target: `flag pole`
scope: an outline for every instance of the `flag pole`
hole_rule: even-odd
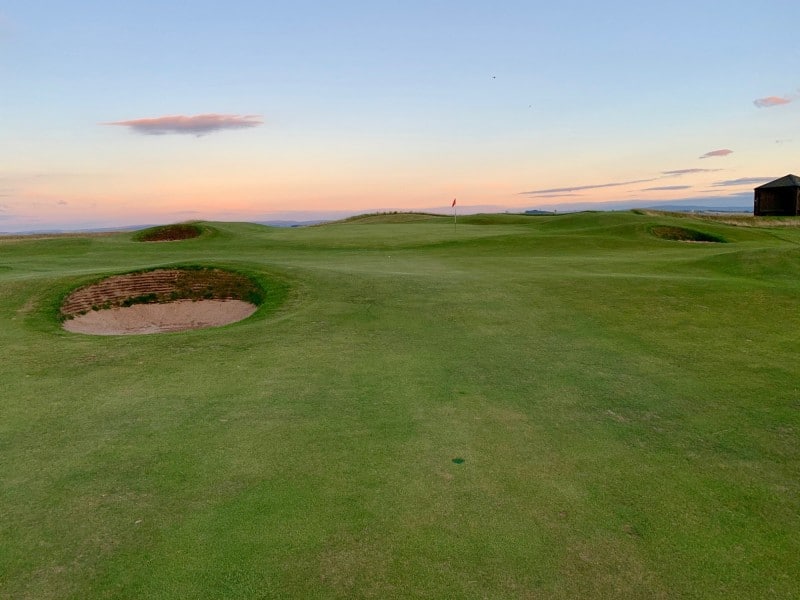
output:
[[[454,198],[451,205],[453,209],[454,223],[454,232],[456,231],[457,225],[457,205],[456,198]]]

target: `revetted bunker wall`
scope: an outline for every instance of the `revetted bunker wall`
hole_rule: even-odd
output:
[[[254,282],[244,275],[216,268],[202,268],[200,269],[160,269],[144,272],[113,276],[96,283],[79,288],[70,294],[63,302],[61,308],[62,315],[69,317],[95,310],[145,303],[169,302],[181,299],[235,299],[260,304],[260,291]]]

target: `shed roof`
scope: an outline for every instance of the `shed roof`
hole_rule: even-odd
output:
[[[789,174],[780,178],[757,187],[755,189],[771,188],[788,187],[800,187],[800,177],[792,174]]]

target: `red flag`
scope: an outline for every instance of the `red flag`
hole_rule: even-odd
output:
[[[454,198],[452,202],[451,207],[454,207],[456,204],[456,199]]]

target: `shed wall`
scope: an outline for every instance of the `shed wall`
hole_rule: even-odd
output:
[[[754,215],[762,216],[783,216],[790,215],[792,216],[800,214],[800,188],[792,187],[787,187],[783,188],[773,188],[759,189],[755,191]]]

